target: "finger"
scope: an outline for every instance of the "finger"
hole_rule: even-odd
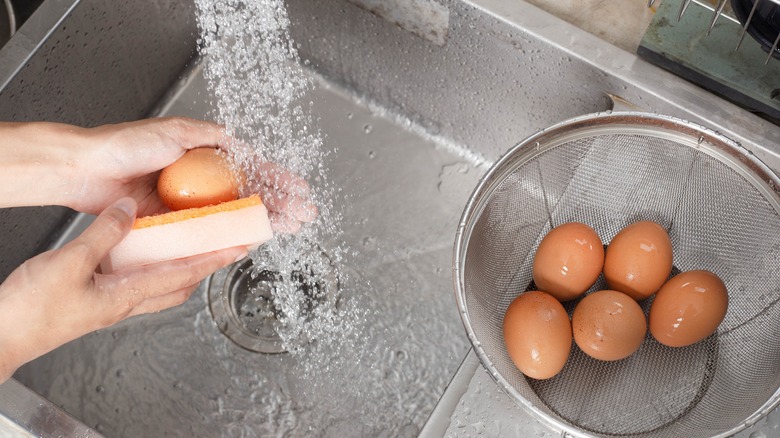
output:
[[[127,316],[128,317],[150,313],[155,313],[173,307],[180,305],[187,301],[194,291],[198,289],[199,283],[189,286],[178,290],[154,297],[146,299],[134,307]]]
[[[158,127],[161,133],[173,139],[178,145],[184,149],[191,149],[199,147],[209,146],[213,147],[225,144],[228,140],[224,127],[211,122],[181,117],[169,117],[157,119]]]
[[[138,178],[124,186],[130,190],[127,194],[135,199],[137,203],[137,217],[143,217],[158,214],[168,210],[160,199],[157,190],[157,183],[160,172],[153,172]]]
[[[138,211],[138,216],[140,217],[151,216],[169,212],[170,210],[162,201],[159,197],[159,195],[155,192],[142,200],[139,204]]]
[[[131,229],[135,218],[137,207],[136,201],[128,196],[117,201],[100,213],[91,225],[78,237],[64,247],[65,253],[72,253],[78,263],[74,266],[79,266],[88,271],[83,273],[88,274],[93,272],[98,264],[105,258],[109,251],[121,241]]]
[[[303,199],[299,197],[294,197],[289,200],[287,207],[287,214],[299,221],[306,222],[311,222],[315,220],[318,214],[318,210],[311,199]]]
[[[128,295],[123,297],[134,306],[149,298],[166,294],[198,283],[206,277],[219,269],[245,257],[248,253],[246,247],[235,247],[226,249],[174,260],[120,270],[110,275],[114,277],[112,283],[122,285],[118,292]],[[142,293],[133,295],[133,291]]]
[[[180,117],[146,119],[114,125],[106,125],[90,130],[97,138],[99,155],[96,161],[101,163],[101,168],[108,176],[119,174],[126,177],[141,176],[162,169],[180,158],[187,150],[199,147],[218,146],[224,143],[227,137],[222,126],[210,122]],[[134,169],[129,175],[127,169]]]
[[[308,184],[304,179],[285,169],[273,163],[267,162],[262,162],[257,167],[257,176],[264,186],[278,192],[300,197],[307,198],[310,196],[310,188]]]
[[[303,198],[278,192],[270,188],[263,188],[260,194],[263,202],[270,211],[289,216],[297,221],[310,222],[317,218],[318,211],[316,205],[308,198]]]
[[[273,230],[278,233],[289,234],[294,234],[300,231],[302,223],[287,215],[274,212],[270,212],[268,216]]]
[[[242,151],[251,151],[253,148],[249,144],[229,135],[226,131],[222,141],[219,145],[220,148],[226,152],[236,154]]]

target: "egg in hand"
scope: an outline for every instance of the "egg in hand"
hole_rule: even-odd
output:
[[[179,160],[162,170],[158,180],[157,190],[161,201],[170,209],[174,211],[192,208],[198,208],[235,200],[239,198],[239,179],[232,170],[227,159],[217,148],[202,147],[187,151]]]

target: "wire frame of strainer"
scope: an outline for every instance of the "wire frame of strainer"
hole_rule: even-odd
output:
[[[458,228],[454,258],[456,297],[464,324],[477,356],[501,387],[516,401],[557,428],[575,436],[702,437],[730,435],[758,421],[780,401],[780,181],[773,172],[736,143],[702,126],[665,116],[629,112],[590,115],[566,121],[529,138],[506,153],[481,180],[467,205]],[[639,351],[625,360],[605,363],[586,356],[574,343],[567,364],[560,374],[549,380],[528,379],[512,364],[503,341],[502,320],[509,303],[532,284],[532,260],[541,239],[552,227],[574,220],[592,225],[606,245],[622,227],[639,220],[653,220],[666,228],[673,243],[673,273],[703,268],[719,274],[727,286],[730,300],[727,315],[715,334],[691,347],[673,349],[659,344],[649,333]],[[607,287],[602,276],[588,293]],[[647,314],[652,298],[640,303]],[[577,301],[564,304],[570,315]]]

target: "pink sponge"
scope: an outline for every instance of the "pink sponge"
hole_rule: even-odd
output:
[[[181,258],[226,248],[240,246],[255,247],[271,239],[273,235],[266,208],[256,194],[249,197],[206,207],[188,209],[137,219],[131,232],[116,246],[110,252],[101,265],[102,271],[106,273],[132,266],[142,265]]]

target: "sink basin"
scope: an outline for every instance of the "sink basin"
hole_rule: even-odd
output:
[[[358,310],[339,342],[315,344],[299,353],[264,354],[244,349],[223,334],[209,309],[209,288],[223,286],[231,267],[204,283],[186,304],[162,313],[138,317],[72,342],[22,367],[13,377],[101,434],[116,436],[426,436],[470,434],[469,426],[497,414],[507,421],[522,417],[536,432],[554,436],[557,432],[537,423],[500,393],[474,360],[452,293],[451,266],[453,240],[462,209],[479,178],[502,152],[532,133],[567,118],[610,108],[609,94],[619,95],[642,108],[705,124],[740,142],[774,169],[780,169],[779,128],[521,1],[479,0],[420,0],[447,14],[421,15],[410,21],[369,7],[361,0],[289,0],[292,35],[316,85],[307,97],[330,152],[325,165],[333,185],[342,189],[333,203],[343,216],[341,237],[319,243],[324,253],[347,249],[337,266],[340,298]],[[213,105],[201,67],[209,59],[195,59],[147,110],[146,114],[209,118]],[[78,234],[91,218],[78,215],[54,246]],[[498,401],[501,409],[480,410],[480,393]],[[123,24],[143,30],[143,20]]]
[[[482,169],[466,158],[359,103],[345,91],[321,79],[309,97],[329,144],[338,148],[329,156],[327,166],[337,187],[344,188],[335,204],[342,212],[343,242],[319,242],[326,254],[338,245],[352,250],[341,263],[340,295],[366,311],[364,320],[344,322],[355,325],[354,331],[334,353],[265,354],[244,350],[222,334],[210,315],[205,282],[187,303],[168,312],[133,319],[74,341],[19,370],[16,377],[89,425],[109,436],[148,436],[162,434],[181,436],[253,433],[306,435],[311,429],[332,436],[376,436],[390,430],[413,436],[425,421],[468,348],[456,307],[452,305],[449,275],[452,233],[471,188],[475,185]],[[200,67],[192,70],[159,114],[208,118],[207,89]],[[355,419],[369,418],[358,428]]]

